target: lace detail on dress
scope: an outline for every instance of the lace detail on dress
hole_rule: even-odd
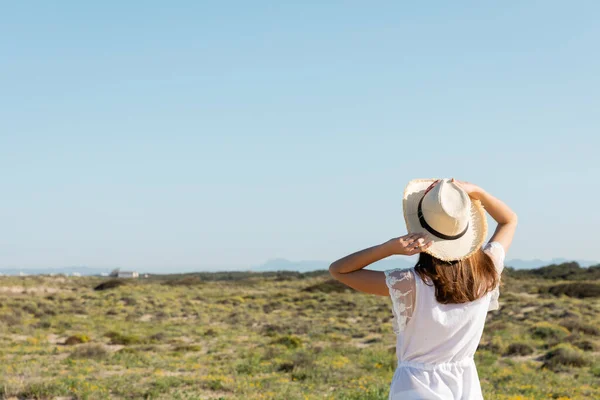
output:
[[[394,316],[392,320],[392,326],[393,330],[396,335],[400,334],[404,329],[413,312],[415,295],[415,287],[414,276],[412,272],[412,268],[407,269],[394,269],[384,271],[386,277],[386,281],[392,301],[392,311]]]

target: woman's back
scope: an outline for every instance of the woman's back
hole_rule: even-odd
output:
[[[512,241],[517,223],[517,216],[507,205],[476,185],[452,179],[417,179],[409,182],[404,191],[403,210],[408,234],[351,254],[336,261],[329,267],[332,276],[359,291],[384,296],[391,295],[398,364],[390,389],[389,399],[482,399],[482,393],[474,360],[474,355],[481,337],[488,311],[498,308],[498,287],[506,253]],[[364,270],[365,266],[394,254],[410,256],[419,254],[419,263],[412,269],[380,271]],[[487,235],[486,211],[498,224],[488,244],[484,246]]]
[[[391,295],[394,318],[392,322],[397,337],[396,350],[398,365],[391,385],[390,398],[440,399],[457,398],[473,399],[482,398],[476,367],[473,358],[482,334],[488,310],[497,308],[498,288],[471,302],[455,304],[443,304],[438,302],[435,295],[435,288],[432,283],[426,284],[413,269],[385,270],[387,284]],[[500,243],[492,242],[485,246],[483,250],[493,261],[499,275],[502,271],[504,259],[504,251]]]

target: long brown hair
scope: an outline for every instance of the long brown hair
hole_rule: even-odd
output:
[[[435,286],[435,295],[438,302],[443,304],[462,303],[473,301],[482,297],[488,292],[494,289],[499,282],[499,278],[491,258],[480,249],[465,260],[448,262],[440,260],[426,253],[421,252],[415,270],[426,284]]]

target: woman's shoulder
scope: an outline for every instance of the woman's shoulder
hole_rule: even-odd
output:
[[[487,252],[491,252],[505,254],[505,250],[503,246],[500,242],[494,241],[490,241],[482,247],[482,250]]]
[[[384,272],[388,285],[393,285],[397,282],[406,280],[410,280],[414,279],[414,267],[406,267],[404,268],[396,268],[385,270]]]
[[[416,273],[413,266],[408,268],[398,268],[385,271],[386,277],[385,281],[390,291],[390,294],[394,297],[402,297],[409,293],[414,293],[416,282]]]
[[[506,253],[504,248],[501,243],[494,241],[489,242],[482,248],[483,252],[487,254],[493,261],[497,268],[502,269],[504,266],[505,257]]]

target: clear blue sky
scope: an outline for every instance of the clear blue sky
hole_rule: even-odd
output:
[[[567,258],[600,260],[596,237],[600,223],[598,154],[600,118],[600,2],[592,1],[465,2],[303,2],[296,5],[262,1],[215,2],[199,1],[5,2],[0,17],[0,268],[81,265],[105,267],[117,266],[154,270],[165,268],[249,267],[273,258],[330,260],[405,233],[401,201],[404,185],[412,178],[455,177],[477,183],[510,204],[520,216],[520,225],[509,258]]]

